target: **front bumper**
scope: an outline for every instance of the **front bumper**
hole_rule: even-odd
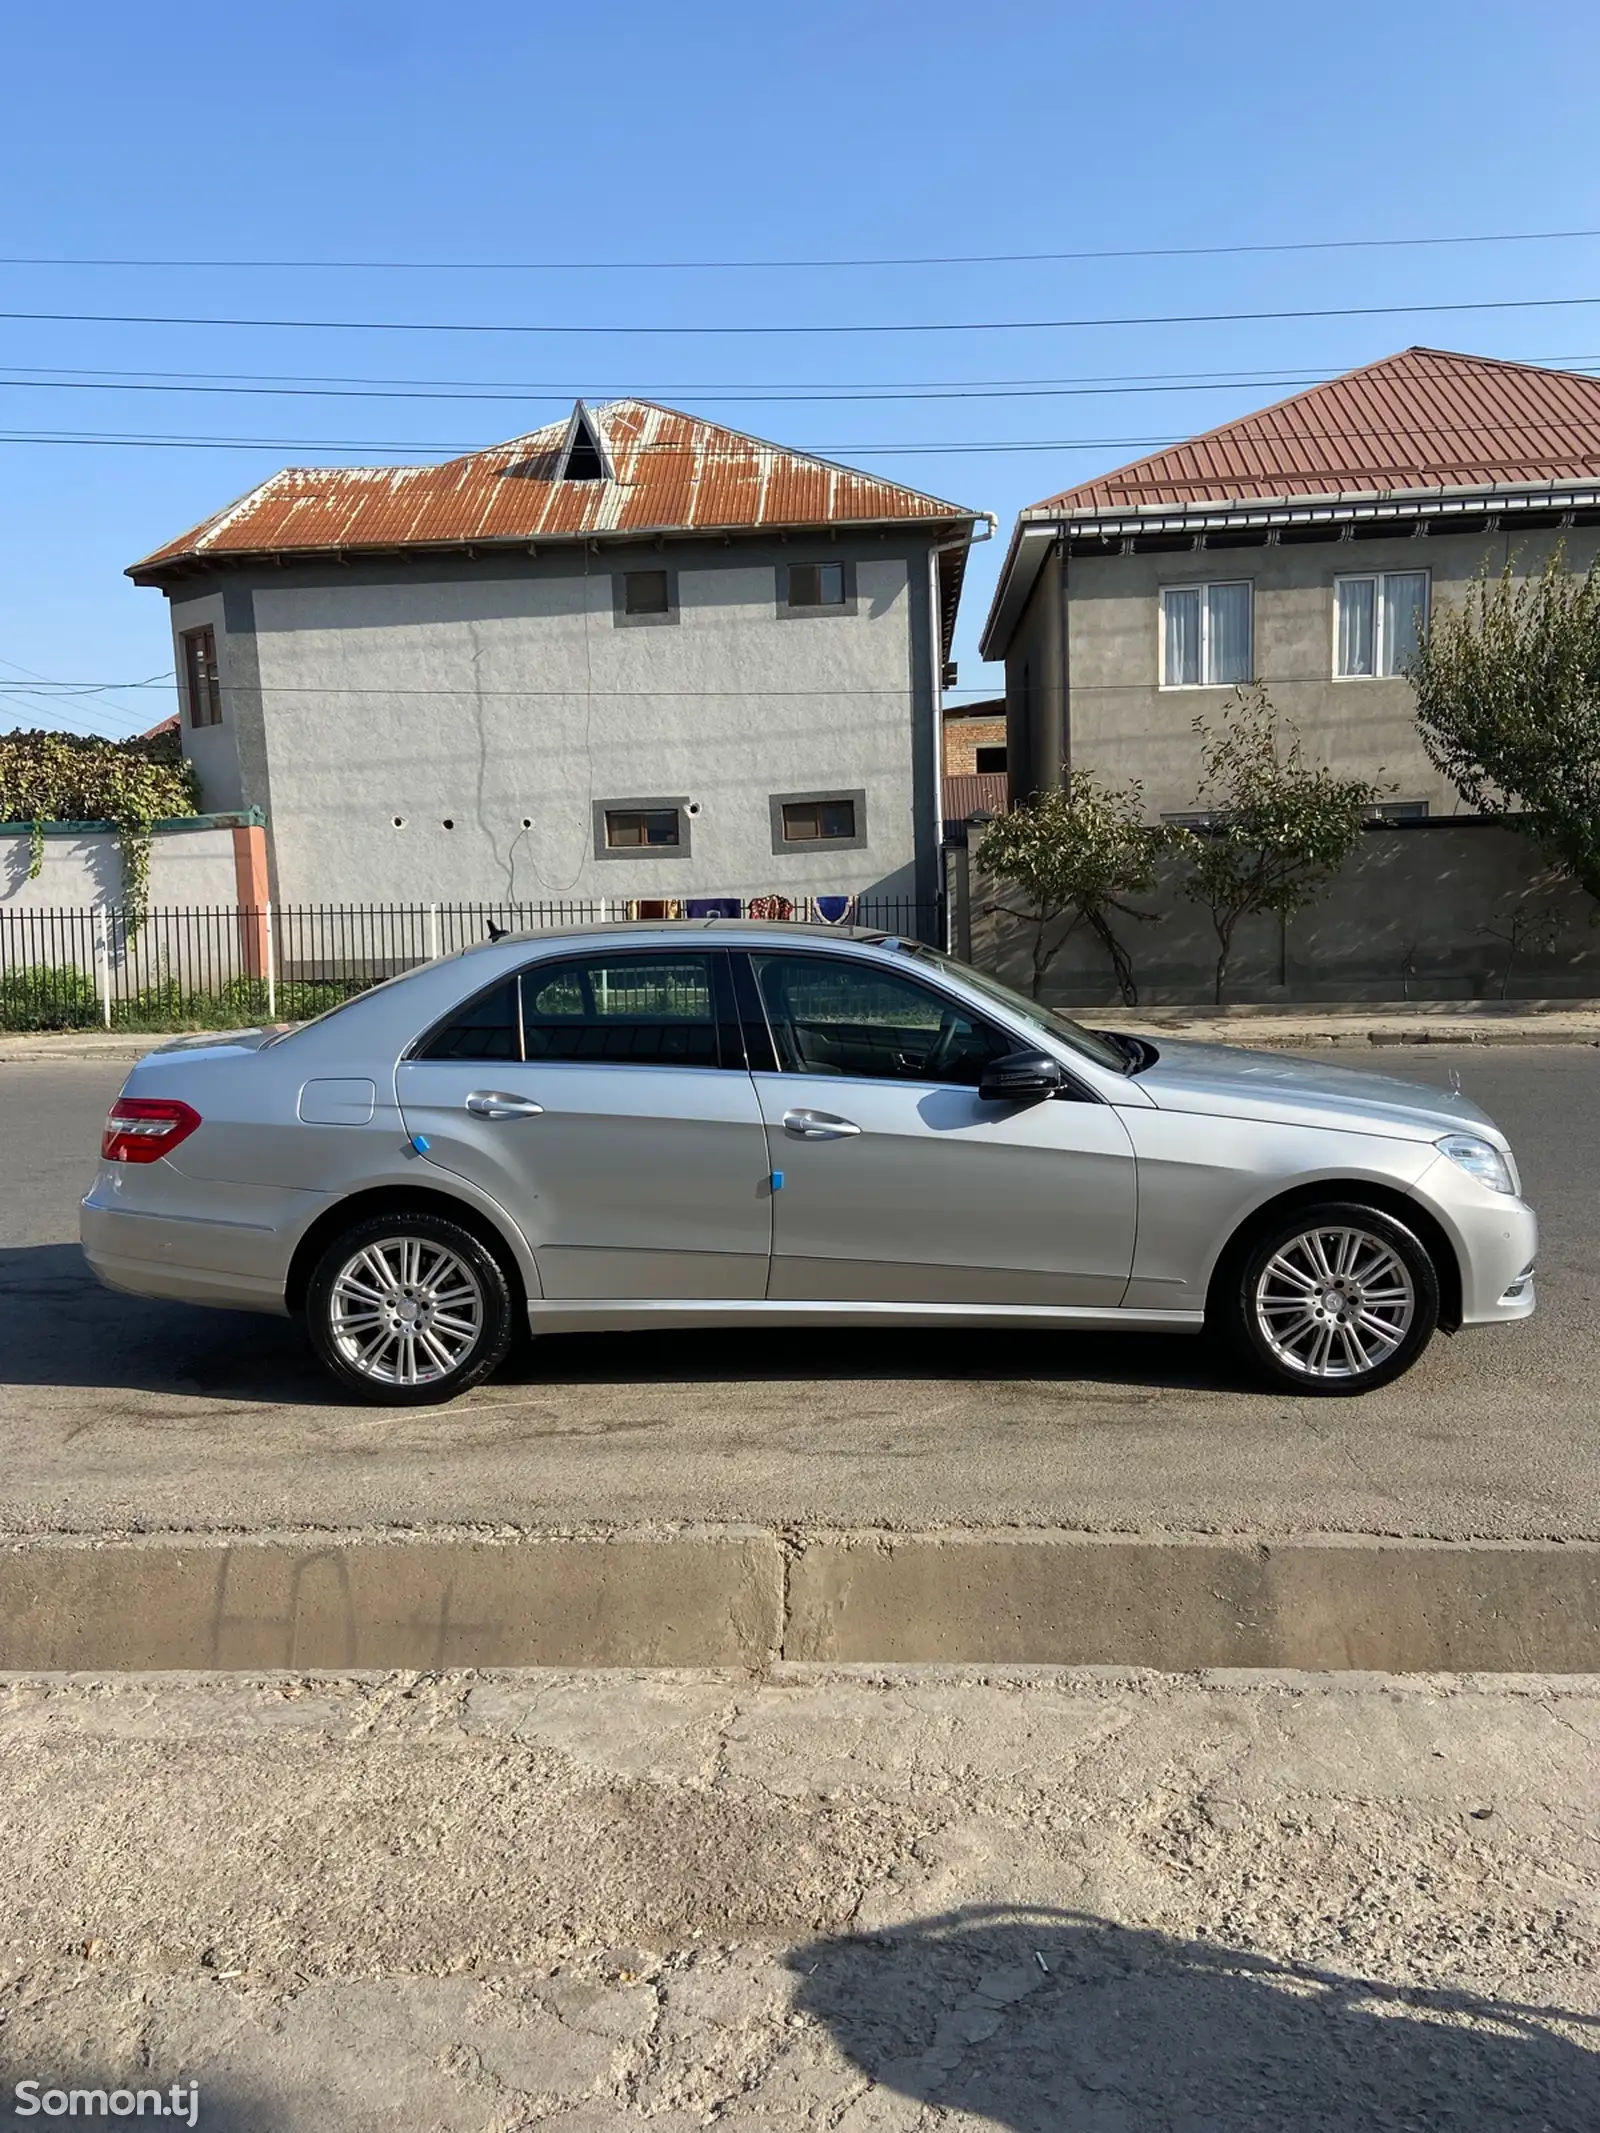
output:
[[[1513,1322],[1531,1317],[1536,1307],[1534,1272],[1539,1228],[1534,1210],[1517,1197],[1493,1191],[1443,1156],[1419,1179],[1414,1193],[1441,1220],[1455,1245],[1461,1272],[1463,1326]]]

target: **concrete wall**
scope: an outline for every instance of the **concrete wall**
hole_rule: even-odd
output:
[[[51,830],[45,835],[43,865],[38,878],[29,879],[31,843],[27,833],[0,836],[0,912],[88,909],[96,904],[121,904],[123,864],[115,835]],[[154,833],[151,844],[149,901],[151,908],[233,906],[238,883],[235,834],[227,827]]]
[[[1226,999],[1239,1002],[1498,998],[1507,969],[1513,920],[1520,914],[1525,941],[1511,966],[1506,997],[1600,997],[1600,928],[1592,899],[1555,881],[1531,844],[1514,829],[1469,818],[1369,829],[1347,867],[1320,901],[1285,924],[1275,919],[1248,920],[1238,931]],[[1171,865],[1157,894],[1141,901],[1154,919],[1118,921],[1117,932],[1132,956],[1141,1004],[1209,1001],[1217,946],[1208,913],[1181,897],[1178,867]],[[981,871],[981,857],[971,876],[970,957],[1024,991],[1030,989],[1033,930],[994,910],[995,889]],[[1080,928],[1049,968],[1042,997],[1051,1004],[1095,1006],[1118,999],[1104,951]]]
[[[1090,557],[1068,559],[1068,757],[1115,782],[1142,779],[1152,816],[1195,807],[1201,760],[1192,722],[1199,712],[1214,720],[1232,696],[1229,689],[1159,687],[1160,588],[1242,578],[1253,585],[1255,669],[1277,708],[1297,721],[1312,757],[1393,788],[1394,800],[1424,800],[1437,815],[1461,812],[1459,795],[1429,764],[1414,725],[1412,690],[1402,679],[1333,679],[1334,578],[1369,571],[1427,569],[1433,605],[1458,600],[1481,567],[1537,570],[1559,538],[1573,567],[1585,569],[1600,549],[1600,529],[1575,527],[1560,535],[1533,531],[1426,536]],[[1033,670],[1029,779],[1012,787],[1019,797],[1059,775],[1055,732],[1062,680],[1060,637],[1049,625],[1059,606],[1061,561],[1048,559],[1007,659],[1008,697],[1017,705],[1024,664]]]
[[[932,897],[937,891],[938,717],[928,535],[912,529],[880,539],[699,541],[477,559],[292,567],[173,594],[174,632],[208,621],[216,628],[226,707],[224,727],[183,732],[207,799],[234,780],[241,802],[268,812],[276,897],[280,903],[842,893]],[[771,796],[836,791],[864,794],[867,840],[861,849],[772,851]],[[596,856],[596,803],[681,798],[692,806],[690,855]],[[856,585],[849,613],[791,617],[778,612],[779,571],[805,560],[845,561]],[[618,619],[612,573],[665,567],[675,573],[678,620],[645,626]]]

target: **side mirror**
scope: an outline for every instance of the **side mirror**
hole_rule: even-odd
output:
[[[986,1102],[1029,1103],[1055,1096],[1065,1086],[1065,1076],[1059,1063],[1051,1056],[1039,1051],[1019,1051],[987,1063],[978,1088],[979,1099]]]

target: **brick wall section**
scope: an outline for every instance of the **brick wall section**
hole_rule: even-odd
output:
[[[1005,746],[1007,735],[1003,699],[994,704],[946,714],[943,728],[943,773],[946,777],[974,775],[977,771],[976,751],[980,747]]]

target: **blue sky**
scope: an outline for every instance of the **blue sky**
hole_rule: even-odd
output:
[[[776,261],[1176,249],[1600,228],[1600,11],[1574,0],[1514,12],[1476,0],[1316,10],[1276,5],[1098,7],[921,0],[544,4],[187,6],[154,11],[98,4],[8,11],[0,248],[9,258],[216,261]],[[406,323],[406,331],[0,320],[0,689],[0,725],[48,723],[126,734],[171,709],[170,684],[66,697],[30,683],[131,683],[170,666],[163,600],[121,577],[126,563],[288,463],[412,460],[497,441],[613,391],[663,399],[795,446],[829,452],[999,516],[1000,534],[971,572],[957,646],[965,693],[996,687],[975,646],[1010,519],[1028,502],[1291,390],[1413,342],[1600,367],[1600,239],[904,267],[496,271],[0,264],[0,310]],[[1002,331],[721,334],[713,326],[832,327],[1522,301],[1595,299],[1545,308]],[[132,375],[209,383],[349,379],[348,396],[131,388]],[[12,441],[36,432],[254,441],[244,449]],[[504,399],[370,397],[383,391],[499,392]],[[543,328],[535,332],[426,332],[425,322]],[[808,399],[929,389],[946,397]]]

